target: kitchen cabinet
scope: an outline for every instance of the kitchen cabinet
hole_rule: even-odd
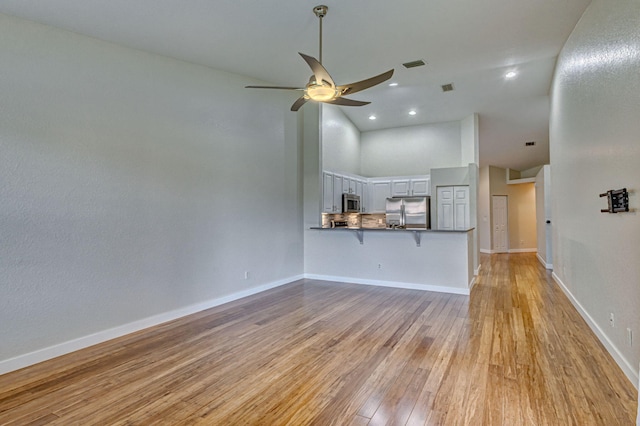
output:
[[[411,177],[391,180],[392,195],[393,197],[404,196],[426,196],[430,195],[430,178],[426,176],[413,176]]]
[[[444,186],[442,187],[437,187],[436,199],[437,207],[437,214],[438,230],[466,230],[470,228],[470,215],[469,192],[469,186]]]
[[[400,177],[365,178],[360,176],[343,174],[323,170],[323,213],[340,213],[342,209],[342,193],[360,195],[362,213],[386,213],[386,198],[402,196],[425,196],[430,195],[430,175],[420,175]]]
[[[393,197],[402,196],[406,196],[410,195],[410,179],[395,179],[391,181],[391,192]]]
[[[386,213],[386,199],[391,197],[391,180],[373,180],[373,179],[369,181],[371,188],[371,198],[370,213]]]
[[[333,188],[333,197],[334,213],[342,213],[342,195],[344,192],[344,183],[345,179],[342,175],[334,174],[333,183],[334,181]],[[346,180],[348,181],[348,177]]]
[[[335,208],[333,196],[333,174],[328,172],[323,172],[323,213],[335,213]]]
[[[410,194],[408,195],[415,196],[430,196],[430,177],[417,177],[410,179]]]
[[[343,186],[345,179],[348,183],[348,179],[341,175],[325,171],[323,174],[323,194],[322,213],[341,213],[342,209],[342,202]]]

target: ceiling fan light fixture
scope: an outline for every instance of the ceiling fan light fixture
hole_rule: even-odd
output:
[[[334,87],[326,83],[322,84],[313,83],[308,85],[305,90],[305,93],[308,98],[315,101],[324,102],[334,99],[339,95],[339,91]]]

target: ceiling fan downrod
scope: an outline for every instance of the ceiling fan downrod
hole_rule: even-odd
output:
[[[319,19],[319,58],[318,62],[322,65],[322,33],[323,35],[322,26],[322,22],[328,11],[328,6],[324,5],[320,5],[313,8],[313,11]]]

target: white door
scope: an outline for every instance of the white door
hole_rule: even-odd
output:
[[[453,186],[454,224],[454,230],[466,230],[470,228],[470,215],[469,192],[469,186]]]
[[[454,230],[454,187],[451,186],[447,187],[437,187],[437,219],[438,225],[437,229],[442,230]]]
[[[492,196],[492,210],[493,232],[493,252],[502,253],[508,252],[508,211],[507,196]]]

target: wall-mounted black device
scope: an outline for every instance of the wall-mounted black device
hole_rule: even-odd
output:
[[[629,200],[628,193],[626,187],[618,190],[609,190],[605,193],[600,194],[600,197],[607,197],[608,203],[608,209],[601,209],[601,212],[608,213],[629,212]]]

